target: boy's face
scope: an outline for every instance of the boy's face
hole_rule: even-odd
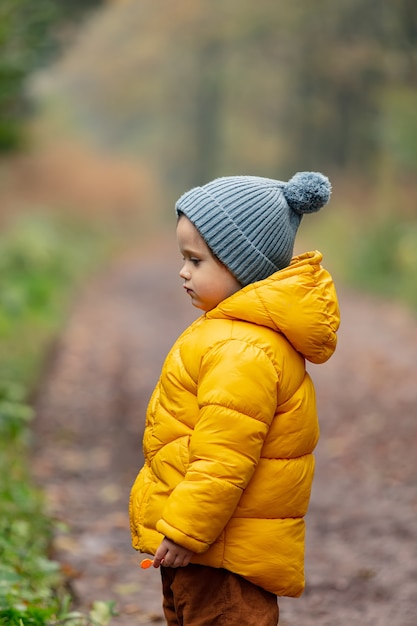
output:
[[[193,306],[207,312],[216,307],[220,302],[241,289],[241,285],[228,269],[212,254],[209,248],[191,221],[182,214],[177,222],[177,238],[180,251],[184,259],[184,263],[179,273],[184,282],[184,288],[191,298]]]

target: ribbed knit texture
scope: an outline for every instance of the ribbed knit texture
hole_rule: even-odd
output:
[[[294,241],[303,213],[317,211],[330,197],[330,182],[321,173],[297,173],[288,183],[271,179],[249,176],[239,176],[219,178],[201,187],[194,188],[184,194],[176,204],[176,213],[183,213],[195,226],[211,250],[232,273],[243,286],[263,279],[289,265],[293,254]],[[292,209],[288,202],[295,204]]]

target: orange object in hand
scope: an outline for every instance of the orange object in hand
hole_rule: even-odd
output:
[[[148,558],[146,558],[141,561],[140,566],[141,568],[146,569],[152,566],[153,562],[153,560]]]

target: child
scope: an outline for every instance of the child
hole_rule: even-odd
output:
[[[292,258],[295,236],[303,214],[317,211],[329,200],[331,188],[328,179],[320,173],[301,172],[286,183],[264,178],[241,176],[220,178],[185,193],[176,204],[178,244],[184,261],[180,276],[193,305],[204,312],[178,339],[168,355],[148,407],[143,444],[145,463],[133,486],[130,499],[130,517],[134,549],[154,555],[154,568],[162,565],[163,605],[168,626],[238,625],[271,626],[278,624],[277,596],[300,596],[304,587],[304,518],[308,506],[314,469],[313,451],[319,436],[314,389],[305,367],[305,359],[317,364],[326,361],[335,350],[339,316],[336,294],[330,275],[320,266],[322,255],[316,251]]]

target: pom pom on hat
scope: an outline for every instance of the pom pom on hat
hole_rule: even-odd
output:
[[[283,193],[286,200],[291,209],[300,214],[316,212],[329,201],[331,190],[331,185],[329,179],[321,173],[311,172],[298,172],[283,186]]]
[[[330,199],[331,187],[329,180],[322,174],[314,172],[298,172],[287,182],[253,176],[235,176],[218,178],[200,187],[196,187],[188,191],[180,197],[176,204],[177,215],[183,214],[192,222],[216,257],[224,264],[243,286],[259,281],[288,266],[292,259],[295,236],[304,213],[312,213],[317,211]]]

